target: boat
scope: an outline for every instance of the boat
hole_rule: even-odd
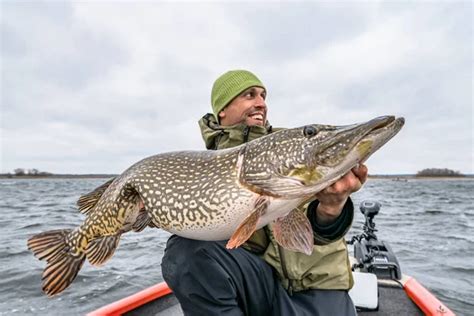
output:
[[[377,238],[374,217],[380,212],[381,204],[375,201],[363,201],[360,206],[360,210],[365,218],[365,222],[362,233],[353,237],[346,242],[352,246],[351,259],[354,281],[354,286],[349,292],[359,315],[368,316],[393,315],[417,315],[450,316],[455,314],[434,295],[414,278],[401,272],[401,268],[393,250],[388,243]],[[146,315],[155,315],[178,316],[184,315],[179,302],[165,282],[161,282],[151,287],[112,303],[89,313],[88,316]]]
[[[403,182],[408,182],[408,179],[407,178],[397,177],[395,178],[393,178],[392,181]]]

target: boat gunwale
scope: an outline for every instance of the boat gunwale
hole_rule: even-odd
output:
[[[163,297],[167,295],[172,293],[172,291],[164,281],[136,293],[109,304],[87,314],[87,316],[108,316],[121,315],[125,313],[133,310],[150,302]]]

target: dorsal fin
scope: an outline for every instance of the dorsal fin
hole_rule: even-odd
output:
[[[100,198],[105,191],[115,179],[115,177],[98,187],[92,191],[82,196],[78,199],[77,204],[78,207],[80,212],[87,215],[93,208],[97,203]]]

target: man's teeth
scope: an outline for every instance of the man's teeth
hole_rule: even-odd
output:
[[[263,120],[263,115],[259,114],[254,114],[256,115],[251,115],[250,117],[257,120]]]

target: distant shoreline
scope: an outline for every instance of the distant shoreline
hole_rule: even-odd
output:
[[[76,179],[99,178],[112,178],[118,176],[117,174],[64,174],[42,175],[21,175],[21,176],[5,174],[0,174],[0,179]]]
[[[9,174],[0,174],[0,179],[91,179],[103,179],[112,178],[118,176],[118,174],[63,174],[41,175],[21,175],[21,176]],[[428,176],[404,175],[369,175],[369,179],[387,179],[395,181],[422,180],[446,180],[450,179],[463,180],[474,180],[474,175],[454,176]]]
[[[387,179],[395,181],[399,181],[420,180],[474,180],[474,175],[452,176],[428,176],[406,175],[369,175],[368,178],[371,179]]]

